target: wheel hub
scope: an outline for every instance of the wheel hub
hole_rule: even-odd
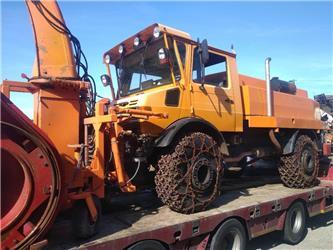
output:
[[[302,215],[301,211],[297,210],[295,210],[292,212],[291,221],[292,229],[293,233],[297,234],[300,230],[302,226]]]
[[[306,173],[306,174],[311,175],[313,173],[314,169],[314,164],[313,157],[310,150],[309,149],[305,149],[302,153],[301,158],[301,163]]]
[[[214,166],[211,161],[206,158],[200,158],[193,164],[192,177],[192,183],[193,187],[199,190],[203,191],[210,187],[212,185],[214,178]]]
[[[228,232],[222,240],[222,245],[221,243],[222,249],[239,250],[241,245],[241,239],[239,235],[236,231],[232,230],[233,231]]]

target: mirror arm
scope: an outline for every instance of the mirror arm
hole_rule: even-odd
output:
[[[203,90],[204,90],[205,78],[205,66],[207,58],[205,56],[205,61],[204,63],[203,56],[203,42],[205,45],[205,54],[206,56],[207,45],[207,41],[205,38],[202,43],[200,42],[199,38],[197,39],[198,47],[199,59],[201,75],[201,84],[200,89]]]
[[[199,46],[199,52],[198,50],[199,56],[200,65],[201,75],[201,84],[200,89],[202,90],[204,89],[205,77],[205,66],[202,59],[202,51],[201,46],[199,43],[200,48]]]
[[[112,79],[111,75],[110,66],[111,65],[107,64],[106,63],[107,73],[109,76],[111,81],[110,82],[110,87],[112,99],[113,101],[117,98],[116,97],[115,93]]]

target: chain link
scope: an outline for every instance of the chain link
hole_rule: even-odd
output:
[[[200,132],[196,132],[182,138],[171,153],[162,156],[158,163],[158,171],[155,177],[156,189],[159,198],[172,209],[178,212],[187,213],[192,213],[204,210],[210,204],[220,195],[220,187],[222,172],[223,172],[222,157],[217,144],[212,137]],[[194,170],[199,161],[205,161],[209,170],[213,176],[210,176],[210,185],[204,189],[202,184],[200,189],[193,181],[193,175],[198,172]]]

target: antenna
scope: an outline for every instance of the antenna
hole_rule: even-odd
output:
[[[231,44],[231,49],[232,53],[236,54],[236,52],[234,48],[234,46],[235,45]]]

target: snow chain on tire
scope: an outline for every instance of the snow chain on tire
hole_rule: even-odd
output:
[[[210,204],[220,195],[220,186],[223,169],[222,160],[222,155],[217,144],[212,137],[200,132],[195,132],[180,139],[179,143],[173,148],[171,153],[162,156],[158,163],[158,171],[155,177],[156,189],[158,196],[164,204],[168,205],[173,210],[183,213],[192,213],[204,210]],[[201,166],[207,167],[206,181],[200,182],[198,177]]]
[[[284,156],[281,157],[281,163],[279,168],[279,172],[282,180],[284,184],[288,187],[295,188],[305,188],[310,187],[315,185],[317,181],[318,172],[319,168],[319,163],[318,150],[316,145],[314,141],[309,137],[305,135],[300,135],[297,139],[294,152],[292,155]],[[304,151],[307,150],[309,154],[310,160],[314,162],[308,164],[313,164],[313,171],[307,173],[302,162],[302,157],[304,157]]]

